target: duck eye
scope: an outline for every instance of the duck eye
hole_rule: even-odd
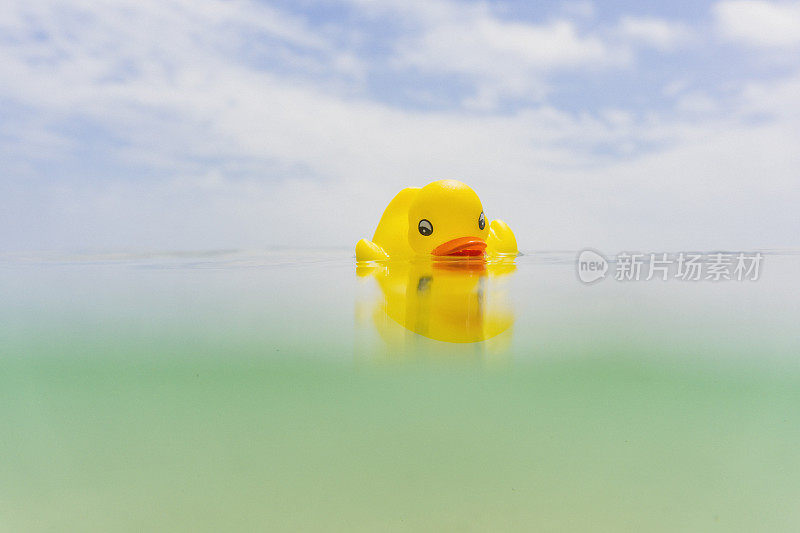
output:
[[[481,230],[483,230],[485,227],[485,216],[483,212],[482,211],[479,217],[478,224],[478,225]]]
[[[424,236],[429,236],[433,233],[433,228],[431,222],[426,219],[423,219],[419,222],[418,227],[419,233]]]

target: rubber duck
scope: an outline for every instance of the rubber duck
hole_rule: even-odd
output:
[[[514,264],[503,264],[511,258],[501,258],[496,262],[474,261],[419,261],[387,262],[379,265],[371,272],[380,287],[382,297],[376,304],[373,315],[374,323],[382,337],[392,344],[408,341],[408,337],[394,333],[398,324],[407,330],[433,340],[459,344],[480,342],[495,337],[509,329],[515,320],[507,296],[504,279],[515,270]]]
[[[481,258],[488,256],[514,256],[518,254],[517,242],[511,228],[501,220],[487,221],[479,197],[470,187],[460,181],[447,179],[435,181],[421,188],[416,187],[406,188],[399,192],[386,207],[371,241],[362,238],[356,245],[356,261],[383,261],[389,259],[408,259],[418,256]]]

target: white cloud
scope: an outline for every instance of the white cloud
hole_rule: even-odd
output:
[[[471,16],[451,18],[446,22],[433,25],[418,39],[412,39],[403,52],[403,60],[414,65],[429,68],[441,68],[468,73],[492,71],[499,64],[502,69],[512,65],[537,70],[546,70],[584,66],[591,64],[613,62],[616,58],[613,51],[597,38],[589,36],[580,36],[574,24],[567,21],[558,20],[539,25],[502,21],[493,17],[484,9],[476,9]]]
[[[662,90],[663,94],[668,97],[674,97],[685,91],[689,85],[689,82],[685,79],[677,79],[668,83]]]
[[[795,1],[773,2],[762,0],[727,0],[715,4],[713,10],[718,30],[723,37],[757,47],[783,47],[800,45],[800,2]]]
[[[543,103],[504,113],[409,110],[371,100],[359,92],[350,69],[328,69],[335,59],[352,55],[344,45],[300,19],[247,2],[193,13],[186,2],[85,3],[71,9],[68,26],[58,2],[21,3],[2,19],[22,44],[0,46],[0,95],[35,111],[36,120],[18,117],[0,124],[0,135],[20,142],[0,145],[0,157],[29,167],[0,181],[0,227],[29,228],[11,235],[14,248],[63,246],[224,247],[286,244],[347,246],[371,232],[387,201],[401,188],[439,177],[459,177],[477,188],[490,215],[509,219],[524,248],[577,248],[588,245],[603,249],[762,246],[796,243],[800,115],[798,79],[748,84],[739,94],[708,108],[708,101],[684,99],[682,108],[646,113],[615,108],[596,113],[568,113]],[[532,72],[586,63],[588,57],[613,59],[614,53],[564,21],[533,25],[499,21],[482,8],[454,21],[478,33],[462,54],[479,53],[478,41],[491,49],[478,60],[460,57],[443,36],[430,42],[459,69],[514,87],[513,64],[492,65],[493,55],[514,57]],[[120,169],[141,164],[156,172],[157,178],[106,175],[92,181],[66,171],[35,189],[27,186],[37,157],[58,163],[71,156],[83,139],[64,125],[88,121],[99,125],[119,141],[103,148]],[[231,51],[253,44],[242,36],[254,31],[267,32],[267,54],[282,50],[293,59],[276,73]],[[530,47],[550,38],[566,42],[561,60]],[[442,4],[424,3],[437,25],[422,34],[423,40],[441,31]],[[276,20],[295,28],[289,36],[272,29]],[[515,91],[530,87],[530,78],[521,77]]]
[[[595,70],[628,64],[631,59],[630,49],[609,42],[597,34],[581,31],[576,23],[564,16],[537,23],[508,19],[497,13],[490,4],[481,2],[456,2],[448,0],[406,1],[391,0],[377,5],[363,0],[349,0],[382,16],[390,15],[403,21],[406,33],[395,45],[395,65],[404,68],[410,67],[438,76],[459,76],[475,85],[475,94],[464,101],[467,106],[490,109],[504,98],[510,97],[539,102],[547,94],[547,74],[568,70]],[[593,5],[586,2],[574,5],[586,13]]]
[[[691,32],[687,26],[683,24],[652,17],[642,17],[624,16],[620,19],[617,29],[618,34],[623,38],[649,45],[659,49],[669,51],[688,44],[692,38]]]
[[[568,15],[573,15],[577,17],[589,19],[593,18],[596,14],[596,7],[593,1],[586,0],[579,0],[575,1],[568,1],[563,3],[561,8],[564,13]]]
[[[711,113],[719,110],[720,106],[716,100],[705,94],[694,92],[690,93],[684,94],[677,99],[676,108],[679,111],[698,114]]]
[[[569,72],[593,73],[602,70],[632,66],[639,48],[648,47],[668,52],[694,42],[689,26],[681,23],[652,17],[623,16],[616,24],[585,24],[594,14],[594,4],[590,2],[564,3],[559,13],[538,22],[510,18],[499,6],[484,2],[455,2],[451,0],[390,0],[376,4],[365,0],[348,0],[356,5],[367,9],[376,16],[389,16],[402,22],[404,34],[395,44],[395,62],[398,67],[411,67],[435,76],[451,76],[470,82],[476,92],[462,102],[469,108],[492,109],[507,98],[535,101],[543,101],[552,87],[550,81],[554,74]]]

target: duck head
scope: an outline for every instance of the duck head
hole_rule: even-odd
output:
[[[483,257],[486,247],[486,238],[488,234],[488,226],[480,200],[475,192],[468,185],[456,180],[441,180],[430,183],[420,190],[409,209],[408,243],[417,254],[429,254],[435,256],[452,256]]]

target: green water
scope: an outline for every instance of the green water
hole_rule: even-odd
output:
[[[796,531],[800,525],[800,313],[800,255],[767,255],[761,280],[752,283],[604,282],[584,287],[574,276],[573,253],[532,253],[519,258],[517,271],[481,289],[513,311],[513,327],[482,343],[454,345],[426,339],[380,316],[381,293],[374,278],[357,278],[348,251],[273,252],[110,256],[6,256],[0,263],[0,526],[2,531],[405,531]]]

